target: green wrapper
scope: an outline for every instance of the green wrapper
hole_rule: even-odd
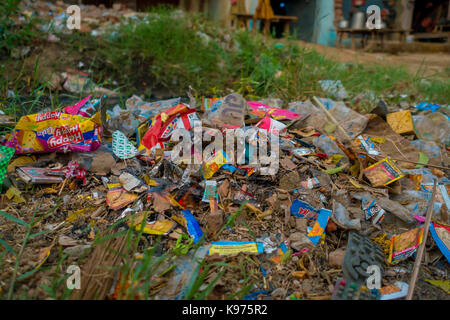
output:
[[[4,146],[0,146],[0,185],[2,184],[7,171],[7,167],[9,163],[15,152],[14,148]]]

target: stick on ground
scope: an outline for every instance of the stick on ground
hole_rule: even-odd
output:
[[[425,221],[423,240],[419,247],[418,251],[413,270],[413,273],[409,284],[409,288],[406,300],[412,300],[413,295],[415,286],[420,268],[422,259],[426,244],[432,214],[434,206],[434,202],[436,193],[437,180],[434,180],[433,191],[432,189],[432,194],[426,215],[426,223]]]

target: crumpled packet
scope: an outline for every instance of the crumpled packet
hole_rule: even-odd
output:
[[[250,113],[256,116],[261,117],[268,116],[276,120],[286,120],[284,119],[293,120],[302,117],[303,115],[298,114],[289,110],[271,107],[265,104],[255,101],[249,101],[247,102],[251,109]]]
[[[84,168],[80,167],[79,163],[75,161],[69,161],[68,165],[61,170],[64,174],[65,178],[71,178],[82,179],[84,186],[87,183],[86,176],[87,171]]]
[[[14,130],[6,137],[7,141],[4,146],[15,148],[15,154],[34,153],[69,152],[83,152],[96,150],[101,144],[102,129],[100,113],[97,113],[91,118],[54,111],[28,115],[21,117]]]
[[[152,120],[150,129],[144,135],[141,142],[143,146],[150,150],[155,147],[164,148],[171,135],[176,128],[183,128],[189,131],[194,125],[194,120],[199,119],[193,115],[195,113],[195,109],[191,109],[187,106],[183,104],[179,104],[155,116]],[[193,114],[190,117],[189,114]]]

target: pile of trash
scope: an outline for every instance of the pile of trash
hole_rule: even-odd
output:
[[[49,41],[59,41],[57,34],[62,33],[72,33],[73,29],[67,28],[67,20],[73,14],[73,10],[67,10],[73,5],[58,1],[54,2],[38,1],[21,1],[20,8],[21,18],[19,18],[19,23],[31,18],[39,18],[43,23],[40,28],[45,32],[49,31],[53,33],[49,35]],[[103,5],[98,6],[94,5],[77,4],[76,6],[80,9],[80,13],[83,23],[80,24],[80,28],[76,32],[89,33],[94,36],[100,35],[110,28],[126,22],[129,19],[140,19],[145,17],[147,13],[137,12],[128,8],[123,4],[115,3],[111,8],[107,8]]]
[[[237,267],[242,260],[251,261],[254,283],[243,299],[399,299],[407,295],[415,258],[421,245],[425,246],[419,288],[424,285],[422,280],[449,293],[448,275],[450,254],[449,188],[447,155],[450,140],[448,106],[421,103],[411,109],[398,110],[381,100],[371,114],[363,115],[351,109],[342,101],[314,97],[313,101],[295,101],[282,108],[283,102],[277,99],[247,101],[238,93],[197,101],[189,91],[189,97],[150,102],[133,95],[126,102],[126,110],[117,106],[110,110],[105,109],[105,100],[88,97],[62,110],[23,116],[4,140],[0,149],[4,192],[0,220],[1,248],[11,255],[20,246],[24,235],[15,221],[29,221],[38,202],[49,211],[37,226],[43,233],[30,242],[29,257],[22,272],[53,264],[60,249],[74,259],[93,246],[94,239],[112,224],[122,220],[121,228],[140,230],[151,243],[160,238],[159,253],[178,250],[173,270],[158,275],[164,280],[152,293],[156,299],[182,299],[187,297],[186,287],[201,260],[225,262]],[[244,287],[243,281],[231,272],[212,284],[213,289],[208,297],[219,299]],[[109,283],[102,298],[118,298],[112,293],[117,283]],[[7,282],[7,271],[0,279],[0,287]],[[432,221],[426,221],[428,211]],[[90,262],[101,266],[102,261]],[[186,250],[179,250],[184,242]]]

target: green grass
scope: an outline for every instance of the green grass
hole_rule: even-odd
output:
[[[400,94],[407,94],[410,103],[424,101],[445,104],[450,100],[449,79],[448,74],[423,77],[425,69],[420,67],[414,75],[401,68],[378,63],[362,64],[345,64],[328,59],[314,50],[299,47],[297,42],[263,37],[259,34],[253,35],[245,31],[234,31],[222,29],[200,15],[190,14],[183,15],[165,8],[160,8],[148,13],[145,20],[131,20],[117,29],[111,30],[101,37],[93,37],[88,33],[75,33],[71,35],[62,35],[60,45],[83,56],[89,67],[89,73],[95,82],[120,91],[123,95],[142,94],[147,98],[155,98],[151,95],[158,89],[166,88],[170,95],[185,95],[190,85],[195,89],[198,96],[222,96],[233,90],[240,92],[248,99],[256,99],[268,97],[281,98],[286,102],[305,99],[317,95],[325,96],[318,84],[318,80],[341,80],[351,98],[362,92],[374,92],[380,98],[392,93],[391,103],[398,103]],[[30,76],[30,70],[24,70],[18,78],[11,82],[0,81],[0,92],[5,93],[7,87],[20,93],[22,88],[33,88],[29,93],[35,96],[39,94],[50,95],[44,83],[40,83],[34,69],[30,80],[24,81],[25,77]],[[360,109],[366,111],[371,110],[371,103],[364,102]]]
[[[243,31],[231,31],[218,28],[215,24],[199,15],[188,14],[181,16],[167,9],[158,9],[148,14],[148,22],[132,21],[116,30],[112,30],[102,39],[93,39],[88,35],[81,35],[71,38],[70,44],[74,50],[83,50],[93,55],[92,67],[98,82],[110,83],[113,79],[123,86],[125,94],[142,93],[149,97],[155,88],[165,87],[174,95],[184,95],[191,85],[199,96],[220,96],[228,93],[230,89],[241,92],[249,99],[265,98],[269,96],[281,98],[286,101],[301,100],[319,94],[323,95],[317,80],[340,80],[352,97],[362,92],[373,91],[380,97],[389,93],[408,94],[410,102],[419,101],[429,101],[445,104],[450,100],[449,80],[447,76],[438,75],[425,78],[423,67],[414,76],[401,67],[390,66],[378,63],[365,64],[345,64],[328,59],[316,51],[299,47],[296,42],[269,38]]]
[[[0,3],[0,59],[5,56],[8,56],[11,52],[11,50],[17,46],[28,44],[31,42],[33,35],[32,28],[33,22],[29,21],[22,26],[15,23],[13,17],[17,16],[18,12],[18,7],[20,0],[2,0]]]

